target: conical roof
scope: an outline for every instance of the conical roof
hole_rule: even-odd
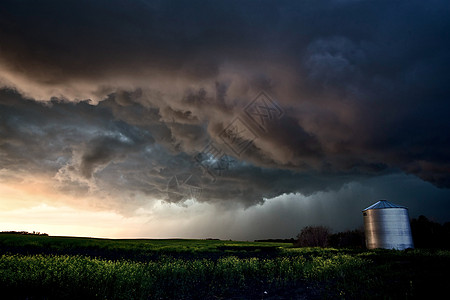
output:
[[[363,210],[364,211],[373,209],[377,209],[394,208],[406,208],[405,206],[401,206],[390,202],[386,200],[381,200],[375,203]]]

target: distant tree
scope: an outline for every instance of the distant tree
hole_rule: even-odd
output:
[[[291,243],[293,244],[297,241],[293,238],[289,238],[291,239],[269,239],[255,240],[255,242],[266,242],[283,243]]]
[[[416,219],[411,219],[411,228],[414,244],[416,248],[450,248],[450,223],[442,224],[429,220],[426,216],[421,215]]]
[[[324,247],[328,246],[328,239],[330,234],[330,230],[324,226],[308,226],[303,228],[297,236],[297,240],[294,245],[298,247]]]
[[[356,229],[354,230],[349,230],[344,232],[340,232],[333,234],[329,235],[329,246],[340,248],[365,248],[365,237],[363,229]]]
[[[46,233],[42,233],[33,231],[32,233],[25,231],[1,231],[0,233],[3,234],[12,234],[29,235],[33,235],[48,236],[48,234]]]

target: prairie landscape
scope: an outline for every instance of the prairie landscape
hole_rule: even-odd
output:
[[[152,240],[148,239],[122,240],[7,234],[0,234],[0,288],[5,298],[26,299],[226,299],[321,299],[326,298],[339,299],[405,299],[429,297],[444,292],[449,279],[450,251],[438,250],[409,250],[405,251],[322,248],[294,248],[290,243],[226,241],[220,240],[194,240],[180,239]]]
[[[445,0],[424,1],[420,0],[375,1],[359,0],[169,0],[0,0],[0,299],[436,299],[448,293],[450,277],[450,4]]]

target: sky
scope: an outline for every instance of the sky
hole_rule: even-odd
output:
[[[166,1],[70,0],[12,1],[4,0],[0,12],[0,231],[37,231],[55,235],[119,238],[213,238],[243,240],[295,237],[305,226],[325,225],[335,232],[362,228],[362,210],[382,198],[408,207],[411,218],[423,215],[436,222],[450,221],[450,34],[450,4],[446,1],[371,1],[367,0],[269,1]]]

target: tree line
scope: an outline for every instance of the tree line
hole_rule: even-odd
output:
[[[325,226],[306,226],[300,232],[294,242],[294,246],[301,247],[325,247],[348,248],[365,248],[365,237],[363,228],[335,233],[331,233],[331,230]],[[450,249],[450,221],[443,224],[433,221],[422,215],[417,218],[413,218],[410,223],[413,240],[415,248],[440,249]]]
[[[1,231],[0,233],[3,234],[12,234],[29,235],[33,235],[48,236],[48,234],[47,233],[43,233],[34,231],[33,232],[21,231]]]

